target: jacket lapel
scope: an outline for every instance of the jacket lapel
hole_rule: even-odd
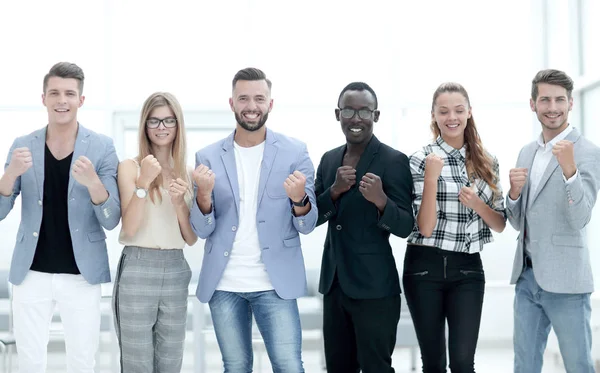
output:
[[[44,178],[45,156],[45,144],[47,127],[44,128],[36,132],[34,136],[31,140],[30,150],[32,154],[32,158],[35,175],[35,178],[37,183],[40,200],[43,200]]]
[[[73,164],[80,156],[84,156],[87,152],[89,144],[89,138],[90,134],[89,131],[82,126],[78,124],[78,129],[74,148],[74,152],[72,158],[70,170],[72,169]],[[70,195],[74,185],[76,181],[75,180],[70,173],[72,171],[69,171],[69,176],[68,195]]]
[[[223,152],[221,156],[234,198],[236,209],[239,214],[239,186],[238,181],[234,147],[233,144],[235,131],[223,141],[222,146]]]
[[[267,129],[264,152],[263,153],[263,158],[260,170],[260,175],[258,193],[258,205],[260,205],[265,189],[267,180],[271,171],[278,149],[276,145],[277,140],[275,134],[271,130]]]
[[[373,160],[379,149],[380,141],[373,135],[369,143],[360,158],[356,168],[356,182],[354,186],[340,198],[340,202],[338,214],[341,214],[342,211],[356,193],[360,193],[358,190],[359,183],[362,178],[367,172],[370,165]]]

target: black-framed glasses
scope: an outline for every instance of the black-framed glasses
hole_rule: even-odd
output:
[[[349,108],[339,108],[341,117],[345,119],[351,119],[358,113],[359,118],[364,119],[370,119],[375,111],[375,110],[366,109],[366,108],[361,109],[357,110]]]
[[[146,120],[146,124],[147,128],[154,129],[158,128],[162,122],[166,128],[171,128],[175,127],[177,123],[177,119],[173,117],[167,117],[162,119],[151,117]]]

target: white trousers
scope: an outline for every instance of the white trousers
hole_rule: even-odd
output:
[[[67,373],[94,373],[95,355],[98,349],[99,341],[101,309],[100,310],[101,290],[100,285],[90,285],[81,275],[59,274],[52,274],[33,271],[29,271],[23,282],[19,285],[13,285],[13,321],[20,373],[44,373],[46,369],[47,355],[50,327],[55,305],[58,306],[63,327],[67,361]]]

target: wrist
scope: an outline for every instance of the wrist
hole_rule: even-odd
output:
[[[563,172],[563,174],[567,180],[574,176],[577,170],[576,165],[572,164],[574,165],[565,166],[567,167],[562,168]]]
[[[424,176],[424,182],[429,184],[430,183],[437,184],[438,178],[440,177],[436,176],[427,175],[427,172]]]
[[[511,188],[509,191],[509,198],[514,201],[518,199],[520,195],[520,191],[513,191]]]
[[[148,190],[150,186],[151,182],[149,182],[143,178],[141,177],[139,177],[136,182],[136,187],[142,189]]]

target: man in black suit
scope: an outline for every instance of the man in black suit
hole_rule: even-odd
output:
[[[379,118],[376,94],[368,84],[356,82],[345,87],[339,97],[335,115],[346,138],[346,144],[324,154],[319,165],[315,185],[319,215],[317,225],[329,222],[323,255],[319,291],[324,294],[324,334],[327,371],[333,373],[377,373],[394,372],[390,359],[395,346],[397,324],[400,316],[400,287],[399,278],[389,239],[390,233],[405,238],[413,229],[414,220],[411,203],[412,180],[407,156],[380,142],[373,134],[373,125]]]

